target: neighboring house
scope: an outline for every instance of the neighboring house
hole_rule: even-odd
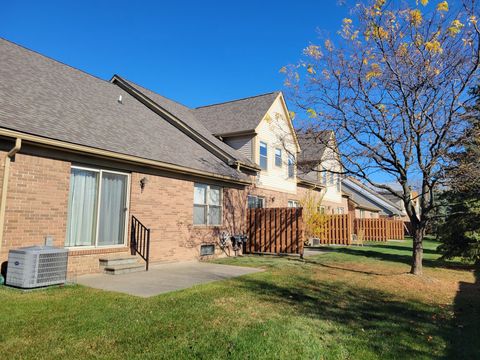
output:
[[[343,170],[336,147],[335,137],[333,131],[314,131],[310,130],[297,133],[302,151],[299,156],[298,165],[299,178],[314,182],[318,182],[322,185],[320,212],[327,214],[346,214],[348,211],[348,205],[347,198],[343,196],[342,189],[342,174]]]
[[[355,196],[351,193],[346,192],[344,191],[343,195],[347,198],[348,204],[348,212],[353,218],[379,218],[380,216],[381,209],[361,197],[357,195]]]
[[[355,217],[360,218],[383,217],[402,217],[405,215],[398,206],[371,188],[350,176],[342,181],[344,191],[352,202],[356,204],[355,209]]]
[[[69,273],[80,274],[99,271],[99,258],[129,254],[129,232],[132,215],[151,230],[151,261],[198,259],[202,248],[217,243],[220,232],[245,233],[245,217],[247,206],[295,207],[310,193],[320,194],[322,187],[320,179],[297,176],[296,158],[301,150],[281,92],[195,109],[191,109],[117,76],[105,81],[0,38],[0,181],[2,185],[0,203],[0,263],[7,260],[9,249],[44,243],[47,237],[57,246],[69,248]],[[223,252],[216,246],[216,255]]]
[[[260,170],[252,185],[248,190],[248,207],[294,207],[299,206],[305,197],[313,192],[320,200],[321,184],[317,178],[310,179],[299,176],[296,165],[298,154],[302,151],[297,138],[282,92],[274,92],[266,94],[195,108],[194,114],[211,132],[215,136],[242,154],[258,166]]]
[[[404,215],[403,217],[405,221],[409,221],[409,219],[407,215],[406,214],[405,206],[403,201],[400,197],[393,194],[392,193],[382,189],[379,189],[378,192],[380,194],[384,197],[389,200],[394,204],[400,209],[401,209]],[[414,205],[415,210],[417,214],[420,214],[420,206],[418,192],[412,190],[411,195],[412,201]],[[399,190],[397,193],[400,194]],[[388,185],[392,186],[391,184]]]

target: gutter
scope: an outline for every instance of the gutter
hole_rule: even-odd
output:
[[[255,165],[249,165],[245,163],[240,161],[237,161],[234,163],[237,168],[237,170],[240,170],[242,168],[252,171],[258,172],[261,171],[261,168]]]
[[[322,185],[320,185],[314,182],[311,182],[307,180],[302,179],[298,179],[297,182],[297,184],[301,184],[310,186],[313,188],[310,190],[321,189],[325,187]]]
[[[5,217],[7,196],[9,179],[10,168],[10,164],[12,159],[21,149],[22,143],[22,138],[17,137],[15,142],[15,146],[8,152],[5,158],[3,178],[2,185],[2,190],[0,202],[0,254],[3,243]]]
[[[227,176],[206,172],[164,162],[142,158],[137,156],[127,155],[107,150],[103,150],[83,145],[79,145],[63,141],[46,138],[39,136],[22,133],[17,131],[0,128],[0,136],[15,138],[49,148],[62,149],[70,152],[95,155],[95,156],[110,159],[114,159],[126,163],[140,165],[162,170],[166,170],[174,173],[190,175],[194,175],[203,178],[217,180],[242,185],[250,185],[252,181],[231,178]]]

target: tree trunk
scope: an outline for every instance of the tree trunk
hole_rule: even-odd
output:
[[[422,275],[423,271],[423,267],[422,263],[423,257],[423,240],[425,231],[425,227],[420,224],[415,226],[413,230],[413,249],[412,264],[411,268],[410,273],[416,275]]]

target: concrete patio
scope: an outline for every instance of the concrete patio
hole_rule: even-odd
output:
[[[86,286],[103,290],[119,292],[141,297],[149,297],[169,292],[188,288],[197,285],[231,278],[262,271],[261,269],[199,262],[191,261],[193,262],[185,262],[151,265],[149,272],[140,272],[118,275],[99,274],[79,276],[76,283]]]

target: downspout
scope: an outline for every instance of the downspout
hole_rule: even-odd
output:
[[[0,254],[3,243],[4,227],[6,207],[7,196],[10,167],[11,159],[21,150],[22,140],[18,137],[15,142],[15,146],[8,152],[5,159],[3,179],[2,186],[2,190],[0,204]]]

